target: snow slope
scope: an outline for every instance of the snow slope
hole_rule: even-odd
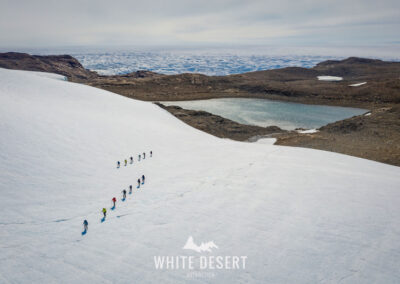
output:
[[[400,168],[330,152],[253,143],[243,143],[215,138],[188,126],[153,104],[129,99],[95,88],[63,81],[61,76],[38,76],[34,72],[0,70],[0,283],[243,283],[395,283],[400,281]],[[188,270],[155,270],[153,257],[159,255],[177,256],[230,255],[247,256],[246,268],[239,270],[205,270],[212,275],[188,275]],[[210,252],[199,253],[181,249],[190,235],[198,243],[213,241],[218,248]],[[136,179],[146,174],[146,184],[122,202],[120,192],[130,184],[136,185]],[[116,169],[116,161],[134,155],[135,164]],[[137,153],[154,151],[154,156],[138,163]],[[83,219],[90,221],[87,235],[81,235]],[[102,223],[100,210],[105,207],[109,210],[107,220]],[[110,210],[112,196],[118,197],[117,209]]]

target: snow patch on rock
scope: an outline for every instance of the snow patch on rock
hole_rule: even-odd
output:
[[[367,84],[367,82],[360,82],[362,83],[357,83],[349,85],[351,87],[356,87],[361,86]]]
[[[342,77],[332,76],[317,76],[318,80],[323,81],[340,81],[344,79]]]
[[[309,129],[307,130],[302,130],[298,131],[298,133],[305,134],[310,134],[319,132],[319,130],[315,129]]]

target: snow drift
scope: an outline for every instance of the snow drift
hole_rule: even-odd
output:
[[[35,73],[0,69],[0,191],[1,195],[0,234],[0,282],[25,283],[82,283],[180,283],[192,281],[198,283],[306,283],[325,282],[362,283],[369,282],[394,283],[399,281],[400,247],[400,169],[396,167],[348,156],[316,150],[237,142],[215,138],[188,126],[153,104],[129,99],[98,89],[63,81],[62,75],[39,76]],[[234,270],[224,269],[212,270],[211,278],[190,274],[183,269],[157,270],[154,265],[153,256],[186,256],[194,255],[247,256],[246,269]],[[190,235],[199,242],[213,240],[218,249],[200,252],[181,249]],[[146,174],[146,184],[122,202],[120,193],[142,175]],[[116,161],[132,156],[136,159],[133,164],[116,169]],[[137,162],[137,154],[151,151],[154,157]],[[90,221],[87,235],[81,235],[83,219]],[[103,206],[109,211],[105,222],[100,221]],[[113,196],[118,198],[116,209],[110,211]]]
[[[343,79],[342,77],[334,76],[317,76],[318,80],[323,81],[342,81]]]
[[[359,83],[351,84],[348,86],[355,87],[361,86],[367,84],[367,82],[363,82]]]

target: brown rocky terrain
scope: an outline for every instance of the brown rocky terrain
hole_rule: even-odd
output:
[[[279,145],[294,146],[318,149],[346,154],[390,164],[400,166],[400,105],[396,105],[391,107],[386,107],[373,109],[369,114],[357,116],[344,120],[332,123],[325,126],[321,127],[317,133],[303,134],[292,132],[281,135],[275,136],[278,140],[275,144]]]
[[[58,73],[68,77],[70,81],[82,83],[108,90],[132,98],[150,101],[188,100],[229,97],[240,97],[274,99],[301,103],[361,107],[372,110],[370,116],[359,116],[330,124],[321,128],[319,133],[311,134],[301,134],[292,132],[276,135],[279,145],[307,147],[337,152],[374,160],[400,166],[400,131],[399,127],[400,115],[400,62],[388,62],[370,59],[354,58],[338,61],[324,61],[311,68],[292,67],[272,70],[260,71],[228,76],[209,76],[197,74],[161,75],[146,70],[123,75],[103,76],[84,68],[76,59],[68,55],[54,56],[39,56],[17,53],[2,53],[0,57],[0,67],[5,68]],[[250,136],[270,134],[277,129],[252,126],[244,126],[217,116],[201,112],[185,110],[174,107],[166,107],[168,111],[192,126],[220,137],[227,137],[238,140],[245,140]],[[316,78],[323,75],[344,77],[342,81],[334,82],[320,81]],[[354,87],[348,85],[367,81],[365,85]]]
[[[314,104],[324,104],[346,106],[357,106],[368,107],[375,104],[394,103],[400,103],[399,91],[400,87],[400,63],[356,58],[351,58],[341,61],[326,61],[310,69],[295,67],[246,73],[237,75],[223,76],[209,76],[198,74],[184,74],[129,80],[111,80],[103,78],[89,82],[91,85],[112,91],[126,96],[143,100],[156,101],[169,100],[186,100],[227,97],[243,97],[275,99]],[[316,77],[321,75],[340,76],[345,80],[338,82],[319,81]],[[350,84],[358,83],[368,81],[365,85],[351,88]]]

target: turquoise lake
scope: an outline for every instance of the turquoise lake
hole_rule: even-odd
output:
[[[329,123],[359,115],[369,111],[365,109],[318,105],[309,105],[296,103],[277,101],[262,99],[234,98],[224,98],[220,99],[216,99],[187,101],[161,102],[166,105],[175,105],[186,109],[206,111],[232,120],[244,124],[261,126],[265,127],[275,125],[283,129],[290,130],[297,128],[302,128],[311,129],[318,128]]]

